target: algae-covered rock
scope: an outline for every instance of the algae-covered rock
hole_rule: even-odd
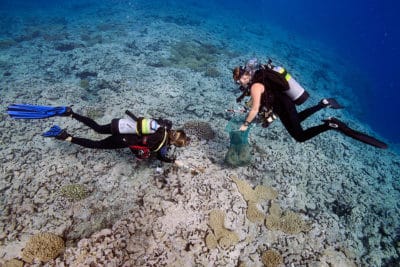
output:
[[[46,262],[56,258],[65,248],[64,241],[60,236],[50,233],[44,232],[46,233],[40,233],[35,235],[30,238],[26,244],[25,248],[23,249],[22,256],[23,260],[31,264],[35,258],[43,262]]]
[[[66,185],[62,187],[61,186],[60,193],[61,195],[71,201],[78,201],[84,199],[88,196],[88,192],[87,188],[83,185],[79,184],[69,184],[71,185]]]
[[[268,250],[264,252],[261,257],[262,263],[267,267],[276,267],[283,263],[283,259],[281,255],[277,251],[273,250]]]

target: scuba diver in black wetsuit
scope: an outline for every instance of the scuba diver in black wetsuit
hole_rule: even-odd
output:
[[[150,157],[151,153],[156,154],[158,159],[164,162],[171,163],[175,162],[175,158],[167,158],[168,149],[172,145],[179,147],[187,146],[190,140],[183,130],[172,130],[172,121],[161,119],[152,119],[138,118],[128,111],[125,113],[130,116],[130,119],[113,119],[110,124],[100,125],[90,118],[83,116],[72,111],[72,107],[57,107],[13,104],[8,107],[8,114],[12,117],[18,119],[39,119],[57,116],[71,117],[85,124],[100,134],[109,134],[110,136],[102,140],[93,140],[82,138],[72,136],[65,130],[55,125],[48,131],[42,135],[46,137],[54,137],[59,140],[67,141],[87,148],[108,149],[113,149],[130,148],[137,158],[144,159]]]
[[[372,137],[349,128],[346,124],[337,119],[332,117],[325,120],[323,124],[303,130],[301,122],[316,112],[327,107],[336,108],[342,108],[333,98],[323,99],[316,105],[297,113],[296,105],[300,105],[308,99],[309,95],[286,70],[281,67],[273,66],[271,60],[265,65],[259,65],[254,68],[254,62],[248,63],[246,67],[238,66],[233,71],[233,78],[237,84],[241,85],[241,89],[243,93],[237,100],[238,103],[246,95],[251,96],[251,108],[244,123],[240,128],[241,131],[245,131],[253,120],[258,116],[262,123],[263,127],[268,127],[271,122],[276,118],[275,114],[279,117],[282,123],[292,137],[299,142],[304,142],[327,130],[337,130],[353,138],[376,147],[383,148],[387,148],[386,144]]]

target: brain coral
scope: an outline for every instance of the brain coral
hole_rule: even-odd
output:
[[[184,129],[187,134],[196,136],[200,139],[209,140],[213,139],[215,137],[215,133],[211,127],[209,123],[200,121],[187,121],[183,126]]]
[[[54,234],[44,232],[46,233],[40,233],[33,236],[29,239],[24,249],[23,248],[22,256],[23,260],[31,264],[35,258],[43,262],[47,262],[48,261],[56,258],[65,248],[64,244],[64,240],[59,236]]]
[[[279,266],[279,264],[283,263],[283,261],[282,257],[277,251],[273,250],[268,250],[264,252],[261,257],[262,263],[267,267],[275,267]]]

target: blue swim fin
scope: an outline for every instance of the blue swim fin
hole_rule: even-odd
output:
[[[12,118],[19,119],[41,119],[50,117],[55,116],[68,116],[72,111],[71,107],[61,106],[57,107],[47,106],[43,106],[24,104],[13,104],[8,106],[7,112]]]
[[[63,129],[62,130],[59,126],[55,125],[53,126],[47,131],[42,134],[42,136],[47,137],[56,137],[60,135],[62,133]]]

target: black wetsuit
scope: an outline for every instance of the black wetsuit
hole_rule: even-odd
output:
[[[116,128],[117,119],[113,120],[113,122],[105,125],[100,125],[90,118],[74,113],[73,112],[72,117],[77,120],[83,123],[97,132],[101,134],[110,134],[110,136],[101,140],[92,140],[73,136],[71,142],[87,148],[108,149],[117,149],[126,148],[143,144],[143,137],[136,134],[120,134]],[[146,145],[151,151],[155,151],[160,145],[166,137],[167,132],[164,127],[159,127],[154,134],[145,135],[146,139]],[[168,140],[165,140],[165,142],[161,148],[157,152],[157,158],[162,161],[170,163],[175,160],[166,156],[168,148]],[[131,149],[134,154],[135,150]]]
[[[328,130],[333,129],[327,125],[329,124],[322,124],[317,126],[311,127],[305,130],[301,127],[301,122],[316,112],[324,108],[324,105],[320,103],[312,107],[306,109],[297,113],[296,106],[290,98],[284,92],[273,92],[274,96],[273,105],[273,111],[277,114],[280,119],[282,123],[289,133],[295,140],[299,142],[303,142],[308,140],[319,134]],[[266,87],[265,90],[269,90]]]
[[[260,111],[264,107],[268,110],[272,109],[275,114],[277,114],[284,126],[292,137],[299,142],[304,142],[325,131],[332,129],[328,124],[323,124],[309,128],[305,130],[301,127],[301,122],[316,112],[324,108],[324,105],[320,103],[301,112],[297,112],[296,105],[284,92],[288,87],[288,83],[286,88],[281,87],[284,86],[276,82],[263,73],[263,71],[268,72],[268,70],[260,69],[253,75],[252,84],[256,83],[260,83],[264,85],[264,92],[261,97]],[[274,72],[274,75],[281,75]]]

